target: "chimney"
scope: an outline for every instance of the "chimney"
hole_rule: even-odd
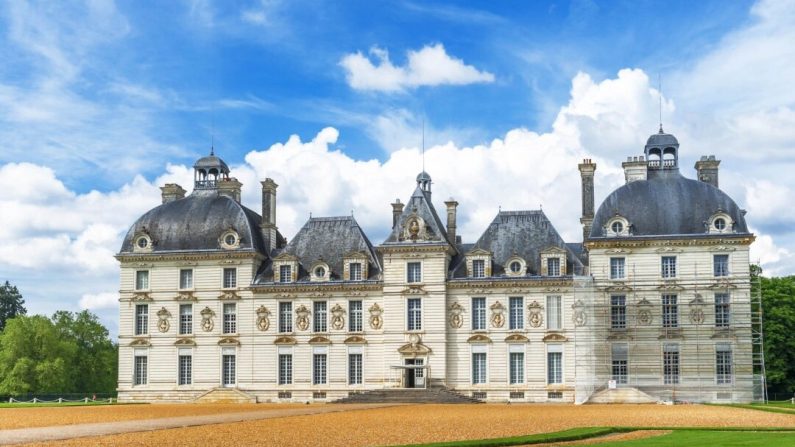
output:
[[[270,252],[277,248],[276,206],[276,191],[278,186],[271,178],[267,178],[261,182],[262,188],[262,214],[261,228],[267,250]]]
[[[444,202],[447,207],[447,229],[448,239],[455,245],[457,241],[456,230],[456,210],[459,203],[451,197],[448,201]]]
[[[399,199],[396,199],[395,203],[391,203],[393,210],[393,224],[392,228],[394,229],[395,228],[402,213],[404,206],[405,205],[401,203]]]
[[[700,160],[697,161],[694,166],[697,172],[698,180],[709,184],[717,188],[719,187],[718,176],[720,160],[717,160],[713,154],[708,156],[701,156]]]
[[[226,196],[231,198],[237,202],[240,202],[241,191],[242,183],[232,176],[231,178],[220,178],[217,182],[217,188],[219,195]]]
[[[577,166],[581,174],[582,213],[580,221],[583,226],[583,242],[589,237],[594,217],[594,173],[596,169],[596,164],[589,159],[584,159],[582,163]]]
[[[625,181],[627,184],[635,181],[647,179],[647,172],[648,166],[644,156],[635,156],[631,157],[627,157],[627,161],[621,164],[624,170],[625,176]]]
[[[185,197],[186,191],[179,185],[175,183],[168,183],[161,187],[160,186],[161,191],[162,201],[163,204],[171,202]]]

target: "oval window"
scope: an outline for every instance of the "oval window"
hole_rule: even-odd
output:
[[[235,245],[236,241],[237,241],[236,236],[232,234],[228,234],[225,238],[225,241],[226,245],[231,246]]]
[[[623,223],[618,221],[617,221],[612,224],[611,228],[612,230],[615,234],[619,234],[623,231],[624,227]]]
[[[510,265],[510,270],[514,273],[519,273],[521,269],[521,263],[517,261],[513,261]]]
[[[714,220],[714,226],[717,230],[721,231],[725,229],[726,227],[726,223],[725,219],[721,218],[718,218]]]
[[[315,276],[319,278],[323,278],[325,276],[325,272],[326,272],[324,267],[317,267],[315,270]]]
[[[137,240],[137,244],[139,248],[145,248],[148,246],[149,242],[147,238],[143,237],[142,237]]]

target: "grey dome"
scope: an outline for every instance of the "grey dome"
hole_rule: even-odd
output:
[[[125,237],[120,252],[132,254],[135,235],[145,232],[153,240],[152,253],[175,251],[220,250],[219,239],[226,230],[233,229],[238,233],[240,239],[238,251],[255,251],[266,254],[259,225],[261,218],[257,213],[247,208],[228,196],[220,195],[214,190],[197,190],[187,197],[163,204],[147,212],[134,223]]]
[[[663,133],[661,128],[661,130],[659,133],[653,134],[648,138],[646,145],[649,146],[678,146],[679,144],[678,140],[671,134]]]
[[[228,173],[229,169],[226,163],[220,158],[214,155],[211,155],[200,158],[194,165],[194,169],[203,169],[208,170],[214,168],[218,169],[219,172],[224,172]]]
[[[419,183],[428,182],[432,181],[430,176],[426,171],[422,171],[419,175],[418,173],[416,180]]]
[[[685,178],[676,170],[669,171],[650,171],[648,180],[633,181],[615,190],[601,204],[595,216],[589,238],[603,237],[604,225],[617,214],[625,218],[631,224],[632,236],[680,235],[707,234],[705,223],[717,212],[727,213],[734,222],[734,232],[739,233],[749,233],[744,217],[744,213],[729,196],[719,189],[707,183]]]

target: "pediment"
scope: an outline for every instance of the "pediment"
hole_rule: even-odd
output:
[[[130,343],[129,346],[134,347],[151,347],[150,339],[146,338],[137,338]]]
[[[409,355],[413,356],[420,355],[426,355],[432,352],[430,348],[425,345],[421,343],[412,344],[414,343],[408,343],[398,348],[398,352],[403,355]]]
[[[308,342],[310,344],[321,344],[328,345],[332,343],[331,340],[326,337],[322,336],[316,336],[311,338]]]
[[[225,291],[219,295],[218,294],[218,299],[221,300],[237,300],[241,299],[240,295],[235,291],[231,290],[227,291]]]
[[[521,334],[512,334],[508,336],[503,340],[507,343],[528,343],[529,339],[525,336]]]
[[[218,345],[221,346],[240,346],[240,343],[238,339],[233,337],[226,337],[219,340]]]
[[[363,251],[351,251],[344,254],[344,258],[347,259],[369,259],[368,255]]]
[[[193,291],[183,291],[185,292],[180,292],[176,295],[174,299],[177,301],[197,301],[197,299]]]
[[[419,285],[409,285],[409,286],[403,289],[401,293],[404,295],[423,295],[427,294],[423,286]]]
[[[683,287],[674,281],[668,281],[664,283],[657,287],[658,290],[671,290],[680,291],[684,290],[684,287]]]
[[[149,292],[134,292],[132,296],[131,301],[153,301],[153,300],[150,295]]]
[[[541,340],[544,342],[564,342],[568,340],[569,339],[565,336],[561,334],[557,333],[549,333]]]
[[[468,338],[467,342],[470,343],[491,343],[492,341],[489,337],[483,334],[476,334]]]
[[[544,249],[539,253],[544,254],[549,254],[553,253],[558,254],[565,254],[566,252],[565,250],[557,246],[551,246]]]
[[[464,255],[469,256],[491,256],[492,252],[489,251],[479,247],[478,247],[471,250]]]
[[[363,337],[358,335],[352,335],[354,336],[350,336],[344,340],[344,344],[367,344],[367,340]]]
[[[710,289],[736,289],[736,285],[733,284],[730,280],[726,279],[722,279],[716,281],[712,284],[707,287]]]
[[[280,336],[275,339],[274,344],[279,345],[293,345],[297,343],[295,338],[290,336]]]
[[[191,338],[178,338],[174,344],[176,346],[196,346],[196,345],[195,341]]]
[[[281,253],[273,258],[273,261],[298,261],[299,259],[298,257],[292,254],[288,253]]]

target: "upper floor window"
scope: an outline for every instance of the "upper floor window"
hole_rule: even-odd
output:
[[[327,332],[327,301],[314,301],[313,306],[314,315],[313,328],[314,332]]]
[[[407,283],[418,283],[422,282],[422,266],[420,262],[407,262]]]
[[[611,298],[611,329],[626,329],[626,297],[623,295],[613,295]]]
[[[148,333],[148,304],[138,304],[135,308],[135,335],[144,335]]]
[[[723,277],[729,275],[729,255],[725,254],[718,254],[713,256],[713,271],[715,277]]]
[[[149,270],[140,270],[136,271],[135,282],[135,290],[149,290]]]
[[[561,329],[562,311],[561,300],[561,296],[547,296],[547,329],[554,330]]]
[[[676,262],[677,258],[674,256],[663,256],[661,259],[661,273],[663,278],[672,278],[676,277],[677,273]]]
[[[625,279],[625,258],[621,257],[622,258],[610,258],[610,279]]]
[[[292,302],[279,302],[279,332],[285,333],[293,331],[292,320]]]
[[[193,308],[192,304],[181,304],[179,308],[180,312],[179,329],[179,333],[182,335],[192,334],[193,324],[192,318],[193,316]]]
[[[547,272],[548,276],[560,276],[560,258],[555,257],[553,258],[547,258]]]
[[[362,264],[359,262],[351,262],[349,265],[349,275],[351,281],[362,281]]]
[[[363,309],[361,300],[350,300],[349,303],[349,331],[354,332],[361,332],[363,329]]]
[[[236,303],[223,303],[223,334],[233,334],[237,332],[236,321]]]
[[[193,269],[181,269],[179,273],[179,289],[189,289],[193,288]]]
[[[279,268],[279,282],[281,283],[285,283],[292,282],[292,272],[291,265],[281,265]]]
[[[524,320],[523,313],[524,308],[523,305],[523,301],[524,301],[522,297],[510,297],[509,300],[509,330],[519,330],[524,328],[523,325]]]
[[[422,321],[421,298],[411,298],[407,300],[407,329],[411,331],[414,330],[422,330]]]
[[[714,295],[715,301],[715,326],[719,328],[725,328],[730,326],[730,295],[727,293],[717,293]]]
[[[678,327],[678,310],[677,295],[669,295],[667,294],[662,296],[662,320],[664,328],[674,328]]]
[[[236,276],[237,270],[236,268],[223,268],[223,288],[233,288],[237,287],[237,280]]]
[[[481,278],[485,277],[485,260],[480,259],[472,260],[472,276],[475,278]]]
[[[486,299],[481,297],[482,298],[472,298],[472,330],[486,330]]]

